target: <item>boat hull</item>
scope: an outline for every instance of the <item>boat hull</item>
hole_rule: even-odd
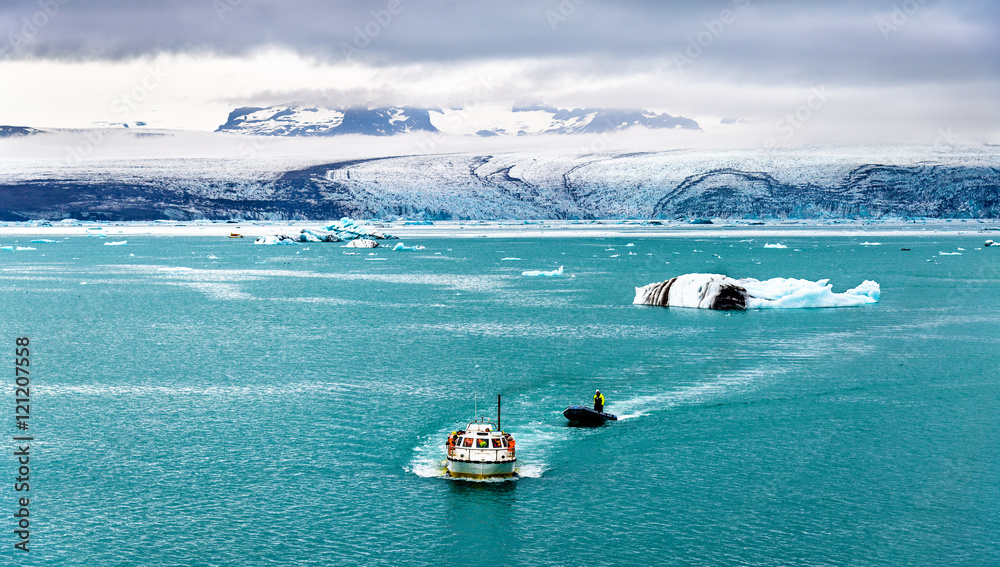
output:
[[[617,416],[609,413],[599,412],[590,408],[582,406],[570,406],[563,413],[566,418],[572,423],[583,425],[601,425],[609,421],[617,421]]]
[[[449,458],[447,462],[447,471],[450,476],[460,478],[483,479],[513,477],[516,460],[500,462],[488,462],[462,461]]]

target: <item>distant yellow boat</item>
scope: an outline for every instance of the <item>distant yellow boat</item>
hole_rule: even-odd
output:
[[[229,235],[229,238],[243,238],[244,236],[242,234],[234,232]]]

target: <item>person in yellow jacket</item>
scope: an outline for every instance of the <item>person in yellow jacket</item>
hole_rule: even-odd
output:
[[[598,412],[603,412],[603,407],[605,403],[605,398],[601,393],[599,389],[597,389],[593,399],[594,401],[594,410]]]

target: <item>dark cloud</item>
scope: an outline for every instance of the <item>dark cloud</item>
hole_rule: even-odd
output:
[[[243,54],[272,45],[334,62],[346,58],[373,65],[503,58],[571,58],[613,65],[651,66],[664,73],[675,72],[772,82],[829,81],[871,83],[983,79],[993,80],[1000,75],[1000,3],[989,0],[891,0],[812,3],[770,0],[718,0],[713,2],[560,0],[527,1],[439,0],[420,2],[410,0],[336,1],[308,0],[175,0],[170,2],[125,0],[12,0],[0,5],[0,54],[1,58],[120,59],[165,52]]]

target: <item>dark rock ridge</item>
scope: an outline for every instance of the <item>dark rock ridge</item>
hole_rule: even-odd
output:
[[[817,162],[818,149],[807,161],[794,152],[768,155],[765,161],[755,152],[725,154],[670,152],[558,156],[531,154],[409,156],[343,161],[284,171],[278,164],[262,172],[255,161],[221,160],[182,160],[164,165],[163,160],[125,160],[112,167],[104,164],[71,168],[55,164],[51,170],[0,171],[0,220],[53,219],[69,218],[123,220],[226,218],[266,219],[401,218],[421,220],[508,219],[815,219],[1000,218],[1000,150],[986,148],[961,156],[897,165],[888,165],[841,157]]]

